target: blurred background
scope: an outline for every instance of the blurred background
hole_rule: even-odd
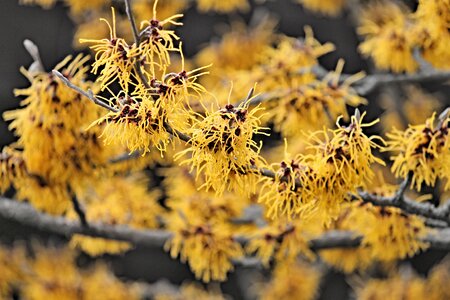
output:
[[[72,45],[75,28],[66,7],[58,2],[54,8],[46,10],[39,7],[19,5],[18,0],[2,0],[0,4],[0,35],[2,39],[0,46],[0,113],[18,107],[20,99],[13,97],[13,88],[22,88],[28,85],[26,78],[19,73],[20,66],[28,67],[32,61],[22,44],[25,39],[30,39],[38,46],[45,66],[49,69],[66,56],[74,52]],[[280,0],[261,3],[251,3],[252,8],[245,13],[234,13],[230,15],[211,13],[199,14],[195,7],[188,8],[183,19],[184,26],[176,31],[182,39],[187,56],[193,55],[210,41],[220,36],[223,25],[236,18],[248,22],[256,10],[264,10],[276,17],[279,22],[276,30],[293,37],[303,36],[303,27],[308,24],[313,28],[316,38],[321,42],[332,42],[336,47],[336,51],[326,55],[319,60],[326,69],[334,69],[339,58],[344,58],[346,62],[344,72],[353,73],[368,69],[369,63],[361,57],[357,50],[358,39],[352,26],[350,16],[345,12],[337,18],[324,17],[315,15],[289,0]],[[187,279],[194,279],[187,266],[173,260],[161,249],[138,248],[120,256],[107,256],[103,258],[111,263],[116,274],[131,279],[151,281],[166,278],[177,285]],[[0,219],[0,239],[7,243],[20,239],[32,240],[37,239],[45,240],[49,243],[60,243],[65,241],[55,236],[50,237],[45,233]],[[324,280],[320,299],[348,299],[348,285],[338,272],[330,271]],[[237,299],[243,297],[239,287],[246,284],[243,279],[250,270],[241,268],[231,274],[228,281],[222,285],[223,292]],[[426,273],[434,262],[442,258],[446,253],[435,251],[429,251],[415,257],[411,262],[420,273]],[[6,122],[0,120],[0,143],[2,147],[14,141],[14,136],[8,131]],[[442,89],[442,85],[428,85],[427,88],[432,92],[441,91],[444,95],[448,95],[448,88]],[[374,106],[368,105],[369,115],[377,115],[381,112]],[[81,256],[80,264],[87,263],[91,260],[86,256]],[[369,104],[377,101],[376,95],[369,95]],[[416,5],[415,1],[410,1],[411,6]]]

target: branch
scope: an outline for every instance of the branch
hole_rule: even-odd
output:
[[[75,234],[80,234],[94,237],[125,241],[137,245],[143,246],[162,247],[168,239],[172,238],[172,233],[164,230],[140,230],[134,229],[121,225],[109,225],[92,223],[89,227],[82,226],[79,222],[69,220],[63,217],[53,216],[36,211],[33,207],[28,204],[0,197],[0,217],[52,233],[70,237]],[[360,245],[362,238],[349,231],[330,231],[325,233],[320,237],[310,240],[310,248],[315,251],[325,249],[347,247],[356,247]],[[450,228],[441,230],[437,230],[432,234],[426,237],[424,241],[430,243],[430,247],[434,249],[450,250]],[[235,239],[241,243],[246,243],[249,241],[248,237],[240,237],[236,236]]]
[[[385,207],[395,207],[399,208],[408,213],[418,215],[423,217],[441,221],[445,222],[450,225],[450,200],[440,207],[436,207],[430,203],[423,203],[417,202],[406,197],[404,193],[409,182],[409,177],[402,182],[399,189],[394,196],[390,197],[383,197],[371,194],[367,192],[359,192],[359,197],[365,202],[372,203],[373,205]]]
[[[125,0],[125,5],[127,17],[130,23],[132,30],[134,39],[136,46],[136,48],[138,48],[140,43],[140,38],[139,34],[132,11],[130,0]],[[134,67],[139,78],[146,89],[151,89],[151,87],[148,81],[145,77],[141,70],[141,60],[136,60]]]
[[[58,71],[53,69],[52,73],[64,83],[65,85],[94,102],[96,104],[113,112],[119,112],[118,108],[113,107],[97,98],[94,96],[91,90],[85,91],[71,82],[62,74]]]
[[[359,95],[364,96],[368,94],[372,91],[379,86],[384,85],[400,83],[422,82],[435,81],[444,81],[450,79],[450,71],[441,71],[433,69],[426,69],[424,71],[412,74],[392,74],[388,73],[384,74],[377,74],[369,75],[354,84],[353,87]]]

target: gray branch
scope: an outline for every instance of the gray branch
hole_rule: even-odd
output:
[[[0,197],[0,217],[42,230],[51,233],[69,237],[78,234],[94,237],[110,239],[129,242],[135,245],[157,247],[162,247],[166,241],[172,237],[172,233],[164,230],[155,229],[153,230],[140,230],[134,229],[121,225],[110,225],[94,223],[90,223],[89,227],[85,227],[77,221],[73,221],[63,217],[57,216],[52,216],[36,211],[33,207],[28,204],[5,198]],[[352,247],[356,247],[360,245],[362,238],[349,231],[340,231],[334,230],[326,233],[321,236],[310,241],[310,248],[315,251],[323,249]],[[423,240],[430,243],[431,248],[445,250],[450,250],[450,229],[437,230]],[[239,242],[244,244],[249,241],[249,237],[237,236],[234,238]],[[241,263],[248,266],[249,261],[245,259]]]
[[[396,207],[401,209],[406,213],[418,215],[429,219],[436,220],[444,222],[450,226],[450,201],[448,201],[443,205],[439,207],[435,207],[433,204],[424,202],[424,203],[417,202],[405,196],[404,193],[409,183],[409,175],[408,178],[403,181],[395,195],[391,197],[385,197],[374,195],[364,191],[359,192],[359,197],[365,202],[371,203],[374,205],[384,207]]]

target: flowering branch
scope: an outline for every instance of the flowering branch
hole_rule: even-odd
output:
[[[0,197],[0,217],[52,233],[70,237],[76,234],[80,234],[95,237],[104,238],[129,242],[136,245],[158,247],[162,247],[169,238],[173,237],[170,232],[163,230],[138,230],[120,225],[91,224],[87,228],[78,222],[69,220],[63,217],[53,216],[38,212],[30,205],[6,198]],[[361,244],[362,237],[355,236],[354,232],[333,230],[309,241],[309,246],[314,251],[333,248],[341,248],[356,247]],[[439,230],[423,239],[424,241],[430,243],[430,247],[434,249],[450,250],[450,228]],[[242,243],[246,243],[249,241],[248,237],[240,237],[236,236],[236,240]]]

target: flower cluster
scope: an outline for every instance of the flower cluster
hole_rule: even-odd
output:
[[[444,189],[449,189],[450,168],[448,166],[448,162],[450,158],[450,149],[449,128],[450,119],[448,109],[441,114],[436,124],[435,114],[423,124],[411,126],[404,131],[395,130],[388,135],[387,150],[394,153],[391,159],[393,160],[392,170],[398,178],[405,178],[412,172],[412,177],[411,186],[420,191],[423,183],[433,187],[438,178],[448,180]]]
[[[87,269],[81,269],[77,267],[76,260],[76,254],[65,248],[53,248],[46,249],[41,246],[37,247],[33,247],[34,257],[27,256],[23,247],[16,246],[10,249],[2,248],[0,252],[0,261],[2,261],[2,273],[0,276],[0,296],[5,299],[9,299],[16,295],[20,286],[20,297],[31,299],[92,299],[96,298],[100,294],[104,297],[110,299],[139,299],[141,291],[137,287],[123,283],[116,278],[105,265],[98,263]],[[108,289],[104,290],[107,284]]]
[[[418,9],[413,14],[406,6],[395,2],[385,1],[370,3],[362,12],[358,32],[366,38],[360,46],[360,50],[364,54],[372,57],[377,67],[381,69],[391,70],[395,72],[414,72],[420,67],[413,54],[414,47],[421,50],[423,58],[437,68],[449,68],[447,48],[450,44],[449,23],[449,4],[447,0],[419,1]]]
[[[264,134],[264,128],[260,127],[259,107],[249,109],[249,104],[250,100],[236,106],[229,104],[219,110],[212,112],[207,111],[206,116],[194,122],[192,128],[189,132],[192,137],[189,142],[190,146],[185,150],[177,154],[178,158],[184,155],[190,155],[190,157],[180,163],[182,164],[187,163],[191,165],[191,170],[195,170],[198,175],[203,174],[205,181],[203,185],[207,190],[213,188],[218,195],[223,194],[224,191],[233,187],[239,188],[243,191],[248,190],[249,184],[249,180],[255,179],[254,167],[261,163],[261,159],[259,156],[260,146],[253,140],[253,136],[257,134]]]
[[[348,199],[347,193],[352,192],[371,180],[374,175],[370,165],[384,162],[373,155],[372,150],[381,147],[374,141],[378,139],[382,141],[380,137],[374,136],[368,137],[361,130],[365,127],[371,126],[378,121],[366,124],[362,122],[364,115],[360,116],[358,110],[348,126],[341,125],[337,122],[338,129],[313,133],[310,137],[313,143],[310,148],[311,154],[298,156],[290,162],[283,161],[276,170],[275,179],[263,178],[264,183],[260,201],[269,206],[268,215],[274,218],[285,217],[292,218],[305,217],[313,215],[322,215],[325,223],[329,222],[330,218],[335,218],[339,213],[342,203]]]

